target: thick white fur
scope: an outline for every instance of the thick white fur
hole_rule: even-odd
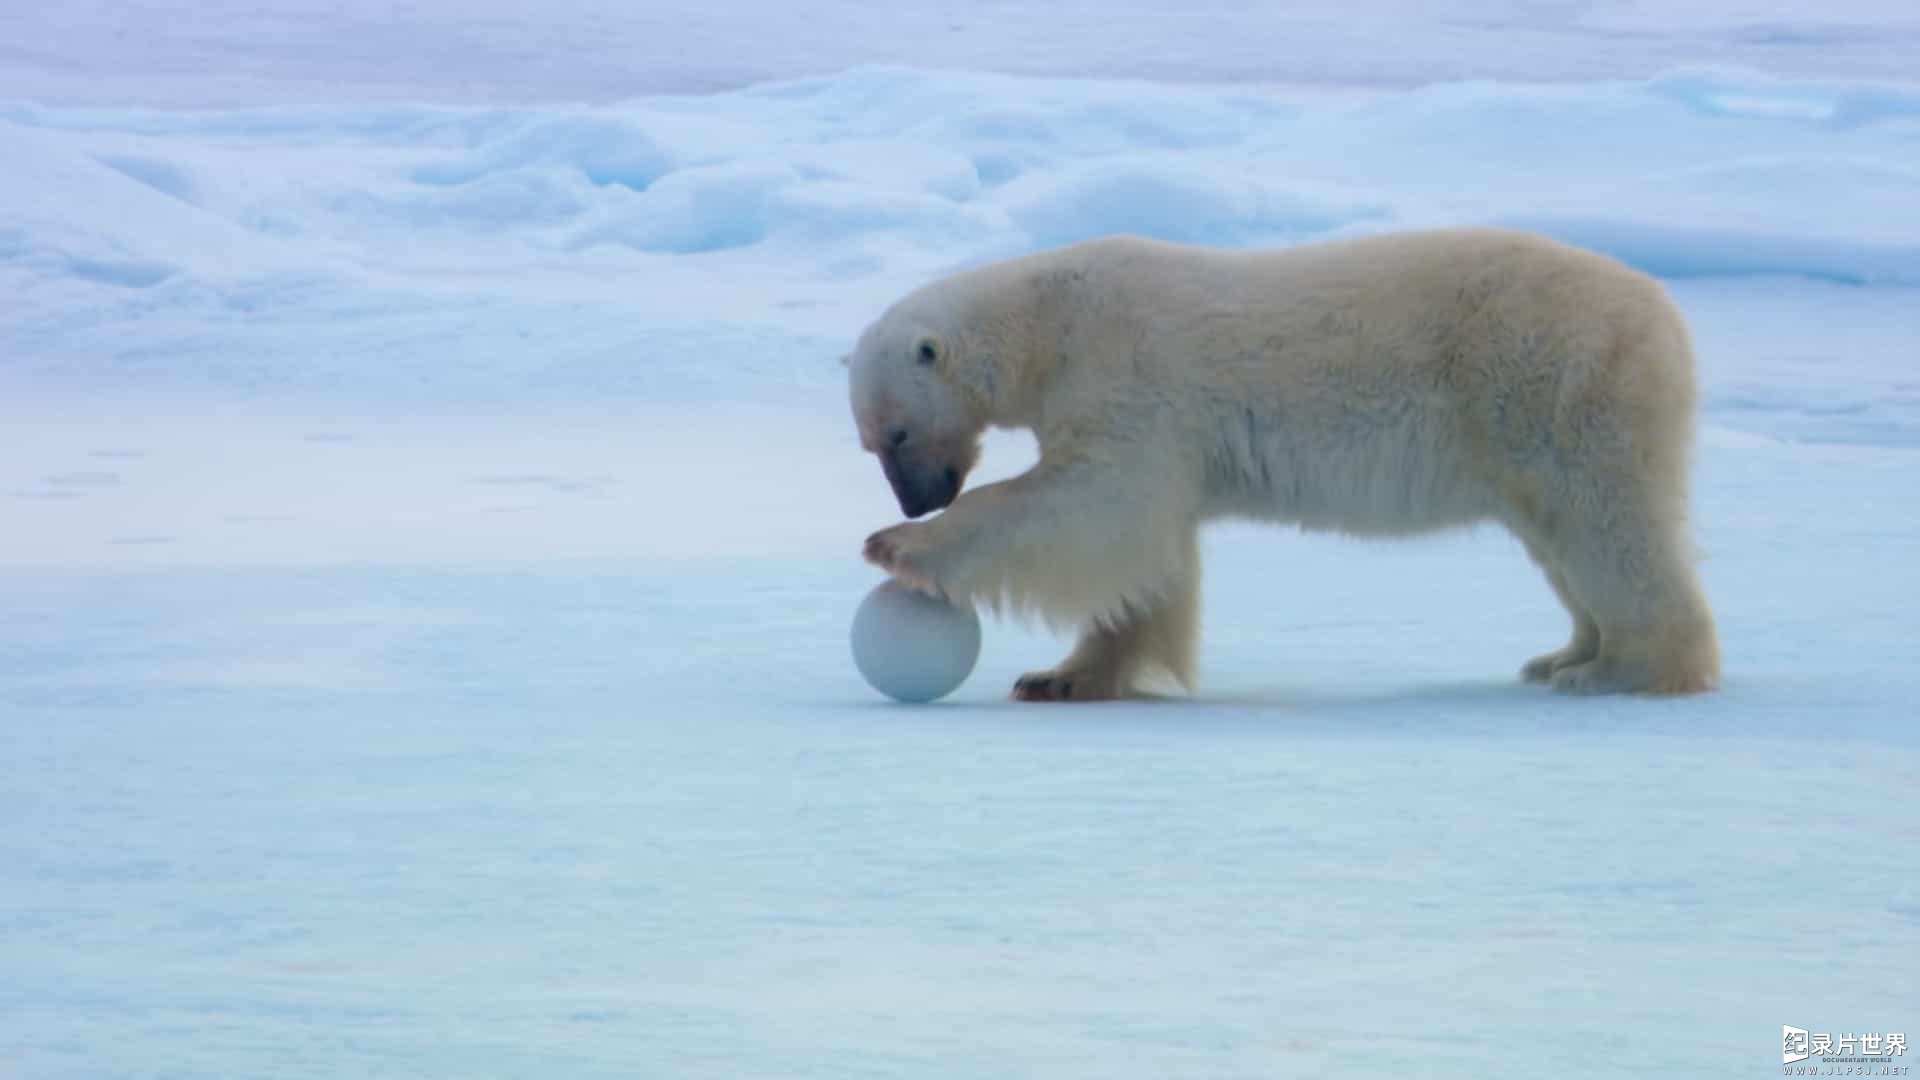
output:
[[[1695,385],[1687,328],[1657,282],[1610,259],[1528,234],[1486,228],[1403,233],[1268,251],[1214,250],[1125,237],[1100,239],[964,272],[914,291],[870,326],[850,360],[853,410],[870,450],[891,426],[912,429],[916,445],[962,447],[988,426],[1031,429],[1040,460],[1024,475],[964,492],[937,517],[895,525],[869,539],[867,556],[905,581],[963,600],[1024,609],[1083,628],[1080,644],[1061,666],[1020,680],[1017,697],[1087,699],[1124,695],[1157,669],[1192,687],[1199,575],[1195,531],[1209,519],[1239,516],[1361,535],[1411,534],[1491,520],[1510,527],[1540,565],[1575,622],[1570,644],[1523,667],[1525,677],[1571,691],[1697,692],[1717,684],[1719,662],[1713,620],[1693,571],[1686,515]],[[952,450],[964,473],[971,450]]]

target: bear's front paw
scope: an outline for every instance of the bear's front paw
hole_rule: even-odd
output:
[[[930,549],[926,536],[926,526],[918,523],[906,522],[877,532],[866,538],[863,553],[865,559],[888,573],[903,586],[930,595],[942,595],[928,565]]]
[[[1088,702],[1112,700],[1123,696],[1123,688],[1111,672],[1096,670],[1057,670],[1034,672],[1021,676],[1016,682],[1012,694],[1014,700],[1026,702]]]

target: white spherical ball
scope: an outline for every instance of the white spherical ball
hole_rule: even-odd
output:
[[[927,703],[949,694],[969,676],[977,660],[981,643],[980,622],[975,611],[917,592],[890,580],[874,588],[856,610],[850,633],[854,663],[868,683],[887,696],[905,703]]]

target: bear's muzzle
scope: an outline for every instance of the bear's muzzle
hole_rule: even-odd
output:
[[[884,449],[880,454],[883,471],[897,499],[904,516],[911,519],[948,507],[959,494],[963,478],[960,468],[941,460],[923,461],[908,446]]]

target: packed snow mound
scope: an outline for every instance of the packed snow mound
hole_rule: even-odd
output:
[[[1908,120],[1920,115],[1920,87],[1878,83],[1853,83],[1824,80],[1786,80],[1756,72],[1730,68],[1690,67],[1675,69],[1648,82],[1648,89],[1684,106],[1709,115],[1771,117],[1843,129],[1886,121]]]
[[[798,167],[784,160],[732,162],[684,169],[668,175],[632,205],[583,231],[574,241],[574,248],[613,243],[643,251],[675,254],[706,253],[753,246],[773,236],[819,245],[824,249],[864,233],[889,232],[965,244],[1003,224],[985,211],[912,185],[888,186],[817,177],[831,173]]]
[[[1540,217],[1516,217],[1501,222],[1509,226],[1541,232],[1578,245],[1598,250],[1653,274],[1672,279],[1709,277],[1796,276],[1842,284],[1911,286],[1920,284],[1920,245],[1888,245],[1835,239],[1721,229],[1650,225],[1595,219]]]
[[[671,164],[666,154],[642,128],[616,117],[577,116],[537,120],[503,138],[491,140],[468,154],[417,167],[411,175],[418,182],[437,185],[459,185],[506,171],[545,167],[575,170],[596,185],[618,185],[642,191],[670,170]]]
[[[1038,246],[1051,246],[1117,232],[1141,234],[1173,241],[1209,244],[1281,243],[1306,239],[1358,223],[1388,219],[1390,212],[1385,203],[1357,200],[1334,191],[1316,192],[1209,164],[1191,162],[1181,156],[1132,155],[1100,158],[1015,180],[996,198],[1029,241]]]

